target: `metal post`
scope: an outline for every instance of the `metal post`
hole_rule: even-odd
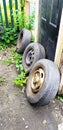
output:
[[[12,0],[9,0],[9,5],[10,11],[11,21],[12,29],[14,26],[14,21],[12,13],[13,13],[12,6]]]
[[[16,14],[17,16],[16,20],[17,24],[17,30],[19,30],[18,19],[18,2],[19,1],[15,0],[15,9],[17,10]]]
[[[0,23],[4,24],[3,23],[3,20],[2,15],[1,4],[0,7]]]
[[[3,0],[3,4],[5,17],[6,25],[7,28],[8,26],[8,20],[7,13],[6,4],[5,0]]]

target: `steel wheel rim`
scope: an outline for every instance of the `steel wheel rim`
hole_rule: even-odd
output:
[[[31,82],[32,80],[31,87],[32,93],[34,93],[34,94],[39,92],[40,89],[43,85],[45,74],[43,69],[41,68],[40,68],[34,72],[31,77]]]
[[[26,57],[26,65],[29,66],[33,63],[34,57],[34,51],[35,50],[31,49],[27,52]]]

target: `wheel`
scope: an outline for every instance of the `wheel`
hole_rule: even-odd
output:
[[[23,53],[27,45],[30,43],[32,35],[30,31],[29,30],[24,28],[24,29],[21,30],[19,34],[17,45],[17,53]]]
[[[24,52],[23,57],[22,63],[25,70],[30,71],[33,66],[34,66],[35,62],[37,62],[39,59],[44,58],[45,58],[45,51],[42,45],[40,49],[39,43],[30,43],[26,48]],[[42,47],[43,51],[42,53],[41,49]],[[44,51],[44,55],[43,53]]]
[[[26,95],[28,100],[31,104],[46,105],[47,104],[55,97],[59,87],[60,81],[60,74],[58,69],[54,62],[51,61],[46,59],[42,59],[37,62],[35,64],[30,73],[27,83],[26,91]]]

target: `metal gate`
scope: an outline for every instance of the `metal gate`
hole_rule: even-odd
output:
[[[57,39],[59,28],[61,14],[62,8],[63,0],[40,0],[40,14],[39,12],[40,17],[39,18],[40,24],[38,40],[42,45],[43,43],[44,48],[45,46],[46,52],[46,58],[51,59],[49,60],[54,60],[55,53],[56,47]]]

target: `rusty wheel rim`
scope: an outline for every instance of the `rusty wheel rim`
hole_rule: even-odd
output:
[[[32,81],[31,85],[31,89],[33,93],[35,93],[39,92],[40,89],[43,85],[45,74],[43,69],[41,68],[40,68],[34,72],[31,77],[31,81]]]

